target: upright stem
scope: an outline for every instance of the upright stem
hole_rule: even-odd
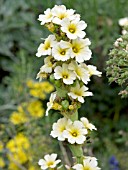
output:
[[[83,154],[82,145],[74,144],[68,144],[69,147],[72,153],[73,157],[77,158],[76,159],[76,162],[79,163],[81,163],[82,165],[83,159],[84,154],[83,156]]]
[[[73,157],[77,158],[76,159],[77,164],[78,163],[82,163],[83,159],[83,154],[82,145],[74,144],[68,144],[68,146],[70,149],[72,153]],[[76,109],[76,112],[75,112],[71,115],[68,114],[68,118],[72,120],[74,122],[76,120],[78,120],[78,112]]]

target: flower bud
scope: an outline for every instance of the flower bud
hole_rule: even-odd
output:
[[[73,105],[69,105],[69,110],[73,110],[74,108],[74,106]]]
[[[51,74],[50,77],[50,82],[53,83],[55,82],[55,79],[53,74]]]
[[[63,100],[61,103],[63,109],[66,110],[69,108],[69,101],[67,100]]]
[[[54,103],[52,107],[54,110],[61,110],[62,106],[57,103]]]
[[[48,28],[49,31],[54,32],[55,31],[55,27],[53,23],[49,23],[44,25]]]

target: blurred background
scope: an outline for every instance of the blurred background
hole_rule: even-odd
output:
[[[0,0],[0,170],[39,170],[37,163],[45,154],[55,152],[59,154],[64,163],[68,161],[68,158],[64,157],[65,153],[65,148],[55,139],[53,139],[49,136],[53,122],[57,120],[60,115],[57,113],[52,114],[52,111],[49,117],[45,117],[46,104],[49,99],[49,95],[55,89],[50,83],[46,81],[39,83],[36,79],[36,75],[43,64],[43,59],[35,56],[38,47],[41,42],[41,38],[46,38],[49,33],[45,27],[40,25],[39,21],[37,21],[38,15],[44,12],[47,8],[51,8],[56,4],[64,4],[68,8],[74,9],[88,25],[86,32],[92,43],[91,48],[93,55],[90,64],[96,65],[103,74],[102,78],[93,77],[92,81],[89,83],[89,87],[95,96],[87,98],[79,111],[80,117],[83,116],[87,117],[90,121],[96,125],[98,131],[93,133],[90,143],[86,144],[84,149],[85,155],[96,156],[99,161],[99,166],[104,170],[128,170],[128,114],[127,99],[122,99],[118,94],[121,89],[122,88],[113,83],[114,84],[109,85],[105,70],[109,52],[113,45],[114,41],[118,38],[121,33],[121,29],[118,24],[118,20],[128,15],[128,0],[114,0],[110,1],[106,0],[32,0]]]

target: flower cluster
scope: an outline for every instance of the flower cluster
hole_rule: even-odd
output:
[[[40,101],[46,99],[47,95],[54,90],[54,87],[48,82],[40,82],[42,83],[31,81],[33,80],[28,80],[26,83],[27,85],[30,97],[29,101],[21,103],[17,108],[17,111],[12,112],[11,116],[10,117],[10,121],[14,124],[16,125],[28,122],[30,118],[39,118],[43,116],[45,112],[43,107],[43,103]]]
[[[32,154],[32,149],[30,141],[27,136],[22,133],[19,133],[7,142],[5,148],[7,152],[7,156],[8,160],[8,170],[15,170],[26,169],[27,167],[27,170],[34,170],[38,169],[34,166],[33,167],[32,156],[33,152]],[[7,164],[5,164],[4,162],[4,166],[6,166]],[[5,162],[7,163],[7,161]]]
[[[57,110],[64,116],[53,124],[51,133],[49,134],[54,138],[56,138],[60,141],[64,141],[69,147],[73,155],[76,159],[76,165],[72,166],[72,168],[77,170],[90,169],[101,170],[97,166],[97,159],[89,157],[84,157],[82,150],[82,144],[84,144],[86,140],[89,135],[90,131],[97,130],[95,126],[89,122],[87,118],[83,117],[78,120],[78,108],[80,108],[82,103],[84,103],[86,96],[92,96],[93,94],[89,90],[87,86],[90,80],[92,75],[101,76],[101,72],[99,72],[95,66],[91,65],[87,65],[86,61],[90,60],[92,56],[92,53],[89,47],[91,44],[90,40],[86,36],[85,29],[88,25],[80,19],[80,15],[75,13],[75,10],[71,9],[66,9],[65,5],[55,5],[52,9],[48,8],[44,13],[45,14],[40,14],[38,20],[41,21],[41,25],[45,25],[52,34],[47,37],[39,46],[36,55],[37,57],[46,56],[44,59],[44,64],[37,75],[40,81],[43,79],[47,79],[55,85],[55,91],[51,94],[49,102],[47,104],[46,116],[48,116],[50,109]],[[56,167],[59,162],[60,164],[60,160],[56,160],[57,156],[55,153],[50,155],[45,155],[43,160],[42,158],[38,163],[41,167],[41,169],[60,169]],[[80,163],[84,164],[77,164],[77,160]]]
[[[11,166],[16,163],[13,162],[18,162],[19,164],[23,164],[28,161],[28,153],[29,155],[28,151],[30,147],[30,143],[27,137],[25,136],[21,133],[18,134],[12,139],[9,140],[6,146],[7,149],[9,150],[8,157],[10,161],[10,165],[8,166]]]
[[[29,92],[32,97],[34,97],[44,100],[45,99],[47,94],[52,92],[54,89],[54,88],[50,83],[45,81],[46,82],[40,82],[42,83],[31,81],[33,80],[28,80],[27,83],[26,82],[28,89],[29,87]]]
[[[44,42],[40,44],[36,54],[37,57],[48,56],[44,60],[44,65],[40,69],[39,73],[37,74],[37,78],[41,79],[45,78],[49,79],[56,87],[56,98],[56,103],[63,101],[61,97],[67,97],[71,106],[74,102],[79,103],[84,103],[84,97],[88,96],[92,96],[92,92],[89,92],[86,86],[90,80],[90,77],[93,75],[101,76],[101,72],[97,71],[96,67],[92,65],[88,65],[83,62],[90,60],[92,53],[89,47],[91,43],[89,39],[85,37],[86,33],[85,34],[84,29],[88,26],[84,21],[80,20],[80,14],[75,14],[75,10],[71,9],[68,9],[63,5],[58,6],[56,5],[51,9],[47,9],[44,14],[40,14],[38,20],[41,21],[41,25],[45,25],[53,34],[49,35]],[[60,87],[65,91],[65,95],[59,91]],[[62,109],[58,105],[57,107],[53,107],[53,109],[58,110]],[[48,111],[52,108],[53,100],[49,107]]]
[[[77,143],[75,144],[83,144],[85,142],[86,138],[87,135],[90,130],[93,131],[91,130],[96,130],[95,126],[93,124],[89,123],[88,119],[84,117],[83,117],[79,120],[81,121],[77,120],[73,122],[69,119],[64,117],[60,119],[55,123],[54,123],[52,128],[54,129],[52,130],[50,135],[54,138],[58,138],[58,140],[63,141],[67,140],[69,143],[73,144]]]
[[[115,82],[123,88],[120,92],[119,94],[123,97],[127,97],[128,95],[128,87],[127,83],[128,79],[128,33],[127,33],[123,35],[115,41],[113,49],[111,50],[109,54],[109,58],[107,62],[107,69],[106,67],[107,74],[109,77],[109,81],[110,83]]]
[[[23,103],[17,107],[17,111],[12,112],[11,117],[10,115],[10,120],[12,123],[16,125],[28,122],[30,118],[39,118],[43,116],[44,114],[44,108],[41,106],[43,106],[41,101],[37,100],[34,100],[29,102]]]

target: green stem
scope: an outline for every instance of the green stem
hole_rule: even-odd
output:
[[[73,155],[73,157],[77,158],[76,159],[76,162],[79,163],[81,163],[82,165],[83,159],[83,155],[84,157],[82,147],[81,145],[73,144],[75,145],[71,144],[68,144],[69,147]]]

